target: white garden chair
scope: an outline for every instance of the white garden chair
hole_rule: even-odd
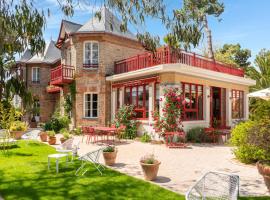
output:
[[[80,141],[78,141],[78,142],[74,144],[74,138],[70,138],[58,147],[56,149],[57,152],[62,153],[72,153],[72,162],[74,158],[77,154],[79,147]]]
[[[92,163],[94,166],[100,173],[102,176],[102,171],[100,171],[105,169],[105,167],[99,162],[99,158],[104,148],[100,148],[100,149],[90,152],[78,158],[82,161],[82,162],[80,167],[76,170],[75,175],[77,176],[81,175],[82,177],[88,170],[87,165],[90,165]]]
[[[192,186],[186,194],[186,200],[206,200],[210,199],[221,200],[237,200],[239,193],[239,177],[240,176],[231,174],[216,172],[208,172],[200,179],[196,182],[194,186]]]
[[[23,135],[22,135],[21,139],[25,140],[29,141],[28,142],[32,140],[33,141],[38,141],[38,137],[40,132],[39,130],[32,130],[28,132]]]

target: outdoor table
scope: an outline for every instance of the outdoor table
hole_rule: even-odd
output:
[[[66,164],[68,161],[68,154],[51,154],[49,155],[48,156],[48,171],[50,168],[50,160],[51,158],[55,158],[56,160],[56,173],[60,172],[59,171],[59,159],[65,157],[66,157]]]
[[[117,130],[117,128],[113,127],[93,127],[95,131],[100,131],[104,133],[105,133],[105,135],[107,136],[107,140],[108,142],[108,137],[112,132],[113,136]]]

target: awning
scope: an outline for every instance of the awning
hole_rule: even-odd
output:
[[[270,88],[266,88],[268,89],[265,89],[254,92],[248,94],[248,97],[252,97],[259,98],[266,100],[270,100]]]

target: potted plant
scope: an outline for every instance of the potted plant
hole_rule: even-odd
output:
[[[10,128],[11,134],[13,138],[17,139],[21,139],[21,137],[25,132],[27,130],[27,126],[28,127],[26,122],[19,121],[15,121],[11,123]]]
[[[49,137],[48,143],[51,145],[57,144],[56,143],[55,131],[51,130],[53,131],[47,131],[47,133]]]
[[[159,165],[162,163],[156,159],[154,155],[155,154],[150,154],[141,158],[140,163],[140,164],[142,168],[145,180],[149,180],[150,181],[156,179],[158,173],[159,167]]]
[[[259,173],[263,176],[265,184],[270,192],[270,161],[258,161],[256,164],[257,168]]]
[[[61,128],[60,133],[64,136],[60,138],[61,145],[63,143],[70,138],[70,135],[68,130],[66,129],[62,129]]]
[[[106,166],[107,165],[111,166],[115,164],[115,162],[117,154],[117,150],[115,146],[109,146],[111,145],[107,146],[104,150],[103,148],[103,155]]]
[[[40,123],[40,126],[42,129],[39,135],[40,136],[40,140],[43,142],[47,142],[48,136],[47,132],[45,132],[49,129],[46,129],[46,127],[44,123]]]

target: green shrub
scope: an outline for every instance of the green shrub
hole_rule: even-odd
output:
[[[61,116],[55,117],[55,116],[51,118],[51,120],[45,123],[44,128],[45,131],[49,130],[53,130],[58,133],[61,129],[65,128],[68,129],[70,121],[70,119],[66,116]]]
[[[26,131],[28,126],[27,127],[27,123],[25,122],[19,121],[15,121],[11,123],[10,127],[10,131]]]
[[[54,137],[55,135],[55,131],[51,130],[53,131],[46,131],[46,133],[47,133],[49,137]]]
[[[82,133],[82,129],[80,128],[76,128],[72,130],[71,133],[71,134],[76,135],[81,135]]]
[[[103,148],[103,152],[114,152],[115,151],[115,147],[113,146],[109,146],[111,145],[107,146],[104,150]]]
[[[250,120],[239,124],[233,129],[231,138],[230,140],[231,144],[236,146],[236,149],[234,151],[236,158],[245,163],[253,163],[259,160],[270,160],[270,150],[266,147],[270,145],[265,142],[270,140],[266,140],[268,134],[270,138],[270,120],[268,119],[259,119],[261,120],[252,121]],[[267,144],[266,146],[263,144]]]
[[[142,137],[140,139],[141,142],[146,143],[150,142],[151,141],[151,137],[148,133],[144,133]]]
[[[186,138],[188,142],[201,143],[203,140],[205,135],[204,131],[204,127],[195,127],[193,128],[192,128],[187,131],[187,135]]]

